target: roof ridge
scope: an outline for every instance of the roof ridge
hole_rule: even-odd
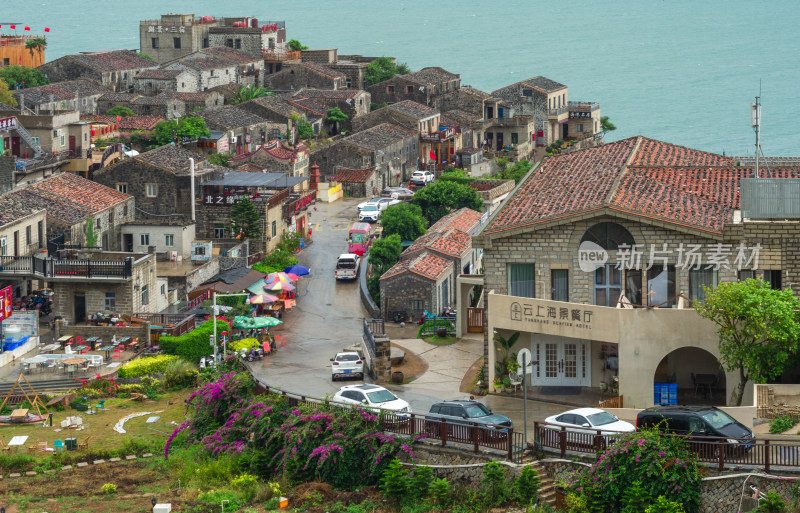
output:
[[[610,189],[608,194],[602,204],[607,207],[612,205],[612,202],[618,191],[621,182],[623,178],[627,173],[628,167],[636,154],[641,144],[643,137],[641,136],[636,136],[636,142],[633,146],[626,160],[623,164]]]

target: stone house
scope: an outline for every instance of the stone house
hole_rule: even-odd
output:
[[[367,57],[360,55],[338,55],[336,62],[327,64],[331,68],[344,74],[346,78],[346,87],[349,89],[364,90],[368,87],[365,75],[368,65],[378,57]]]
[[[453,142],[452,147],[456,149],[450,155],[449,162],[456,162],[456,167],[458,167],[458,156],[463,148],[475,147],[477,138],[473,128],[477,123],[478,116],[461,111],[453,110],[441,114],[439,119],[440,129],[451,128],[453,132]]]
[[[165,119],[174,119],[186,115],[186,106],[183,101],[163,95],[157,96],[139,96],[130,102],[129,107],[139,116],[154,116],[161,117]]]
[[[124,93],[117,92],[113,93],[106,93],[100,96],[97,101],[97,114],[105,114],[112,108],[118,105],[126,107],[134,110],[131,104],[133,101],[141,96],[141,94],[124,92]]]
[[[386,80],[367,87],[367,91],[371,93],[372,103],[395,103],[405,100],[410,100],[425,105],[432,106],[435,98],[459,89],[460,85],[460,75],[451,73],[439,67],[427,67],[417,72],[396,76]]]
[[[79,79],[49,84],[42,86],[11,91],[19,105],[38,113],[44,111],[54,112],[59,111],[76,110],[83,114],[96,114],[98,99],[110,90],[93,80]]]
[[[24,159],[33,159],[36,154],[36,149],[31,146],[29,142],[39,145],[40,150],[46,155],[55,155],[63,158],[64,163],[72,155],[85,155],[90,146],[90,124],[80,121],[80,111],[58,111],[54,113],[42,112],[38,114],[22,113],[17,109],[4,110],[0,105],[0,117],[14,116],[19,124],[30,134],[31,141],[14,130],[8,136],[3,138],[4,151],[8,150],[11,155]],[[19,169],[22,175],[26,173],[27,169]]]
[[[105,52],[83,53],[64,56],[44,64],[35,69],[44,73],[51,82],[60,82],[78,79],[88,79],[99,83],[115,92],[129,92],[133,90],[135,76],[143,71],[158,68],[157,63],[140,55],[136,52],[127,50]]]
[[[185,70],[194,76],[197,84],[196,92],[229,85],[242,86],[248,86],[252,84],[263,86],[263,74],[264,64],[263,59],[250,56],[238,50],[227,48],[206,48],[161,65],[163,70]]]
[[[209,130],[223,132],[228,134],[228,152],[238,156],[252,151],[267,141],[267,137],[274,124],[259,116],[237,106],[228,106],[221,108],[203,110],[194,115],[204,119]]]
[[[691,375],[706,374],[713,378],[714,395],[728,399],[739,380],[738,372],[725,373],[719,363],[720,354],[716,326],[686,306],[704,299],[704,287],[753,277],[765,279],[773,288],[788,288],[800,296],[800,254],[796,249],[800,231],[800,213],[789,191],[798,185],[800,167],[774,168],[770,179],[751,179],[755,171],[731,158],[641,137],[635,137],[546,159],[511,194],[472,242],[483,251],[486,318],[485,352],[490,379],[495,375],[495,353],[492,333],[521,333],[515,352],[524,348],[531,352],[531,386],[603,387],[617,378],[626,408],[653,406],[652,383],[676,383],[679,403],[694,387]],[[752,404],[752,387],[747,387],[743,404]],[[464,297],[467,286],[459,287],[459,296]],[[780,220],[768,208],[781,211]]]
[[[342,185],[343,192],[346,197],[351,197],[360,198],[377,196],[380,192],[382,183],[380,177],[375,169],[340,169],[336,174],[334,180]]]
[[[199,85],[197,77],[193,74],[186,70],[178,69],[153,69],[144,71],[135,77],[134,82],[134,92],[142,95],[153,96],[167,91],[174,92],[195,92],[199,91]]]
[[[226,169],[208,163],[204,156],[175,145],[166,145],[126,159],[96,171],[94,175],[95,181],[132,196],[136,198],[136,220],[173,216],[191,220],[191,203],[198,194],[192,194],[190,184],[190,158],[195,160],[195,187],[199,189],[202,183],[211,179]]]
[[[163,118],[151,116],[131,116],[123,117],[118,120],[116,116],[100,115],[83,115],[80,120],[90,123],[91,137],[93,142],[97,139],[115,137],[127,133],[131,133],[135,131],[145,131],[152,130],[156,124],[164,120]]]
[[[462,86],[461,88],[436,97],[434,100],[434,106],[442,112],[453,110],[463,111],[478,116],[481,120],[485,113],[485,109],[487,102],[491,103],[493,100],[492,95],[485,92],[469,86]]]
[[[370,105],[371,97],[369,93],[363,90],[347,89],[332,91],[334,90],[308,89],[303,89],[292,94],[294,100],[305,99],[311,100],[318,104],[326,107],[326,115],[328,110],[337,106],[348,118],[348,120],[339,124],[339,131],[351,131],[353,120],[358,117],[366,114],[370,112]]]
[[[46,248],[46,211],[42,208],[26,204],[17,200],[13,195],[3,193],[0,197],[0,260],[6,266],[8,261],[7,257],[30,256],[34,255]],[[12,285],[13,297],[20,297],[28,294],[34,287],[33,281],[23,278],[7,277],[0,277],[0,288]]]
[[[289,133],[294,125],[291,115],[296,114],[305,120],[305,113],[299,112],[280,98],[269,96],[255,99],[238,105],[237,106],[260,117],[268,120],[281,126],[283,131],[274,131],[268,135],[268,140],[276,139]]]
[[[187,114],[199,111],[205,109],[211,109],[224,106],[224,96],[217,91],[186,92],[165,91],[158,96],[166,97],[182,101],[185,106],[185,111]]]
[[[60,243],[87,246],[88,221],[91,222],[96,239],[95,245],[107,250],[117,251],[120,247],[120,229],[122,225],[134,219],[134,197],[125,193],[70,173],[63,173],[8,193],[16,201],[31,208],[44,208],[47,212],[46,234],[47,240],[62,240]]]
[[[397,185],[408,180],[418,165],[420,152],[420,139],[417,131],[388,123],[384,123],[338,140],[331,144],[320,147],[311,152],[311,157],[320,167],[322,177],[334,175],[340,168],[362,169],[375,168],[381,178],[381,187]]]
[[[229,166],[240,166],[248,164],[256,165],[267,171],[275,173],[285,173],[289,176],[296,177],[309,177],[309,155],[308,148],[302,143],[295,146],[291,146],[280,140],[274,140],[267,144],[260,145],[255,151],[229,159]]]
[[[266,85],[277,91],[289,91],[308,88],[334,90],[345,89],[347,85],[347,80],[344,74],[334,70],[324,65],[312,62],[300,62],[302,63],[286,65],[280,72],[269,75],[265,81]]]
[[[260,27],[256,26],[243,27],[223,26],[212,26],[209,30],[209,47],[224,47],[238,50],[254,58],[263,59],[265,52],[285,49],[285,29],[283,29],[283,40],[278,30],[265,30],[264,26]]]
[[[195,223],[179,218],[163,218],[159,219],[138,220],[125,224],[121,229],[122,243],[121,250],[132,253],[152,252],[150,248],[154,248],[158,260],[175,260],[179,257],[184,260],[191,261],[191,245],[195,238]]]

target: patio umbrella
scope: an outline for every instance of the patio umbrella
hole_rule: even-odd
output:
[[[282,323],[283,322],[271,317],[258,317],[236,316],[234,319],[232,324],[234,328],[247,329],[259,329],[274,326]]]
[[[296,275],[283,272],[277,272],[273,273],[269,273],[265,278],[265,281],[269,283],[270,282],[278,281],[285,282],[296,281],[300,277]]]
[[[248,299],[249,304],[260,304],[271,303],[277,301],[279,297],[268,294],[259,294],[255,295]]]
[[[306,267],[299,265],[293,265],[284,269],[284,272],[293,274],[299,277],[304,276],[310,274],[310,269]]]
[[[264,290],[279,291],[291,291],[295,290],[295,286],[289,283],[277,281],[272,284],[268,284],[264,286]]]

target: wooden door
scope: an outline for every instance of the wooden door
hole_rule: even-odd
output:
[[[468,326],[467,333],[484,333],[484,308],[467,308],[467,320]]]

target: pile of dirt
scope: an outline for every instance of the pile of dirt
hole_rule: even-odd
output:
[[[403,361],[400,365],[392,365],[391,372],[402,372],[403,376],[404,382],[407,383],[417,378],[423,374],[428,370],[428,365],[423,359],[410,351],[396,344],[392,343],[391,345],[403,351],[405,354]]]

